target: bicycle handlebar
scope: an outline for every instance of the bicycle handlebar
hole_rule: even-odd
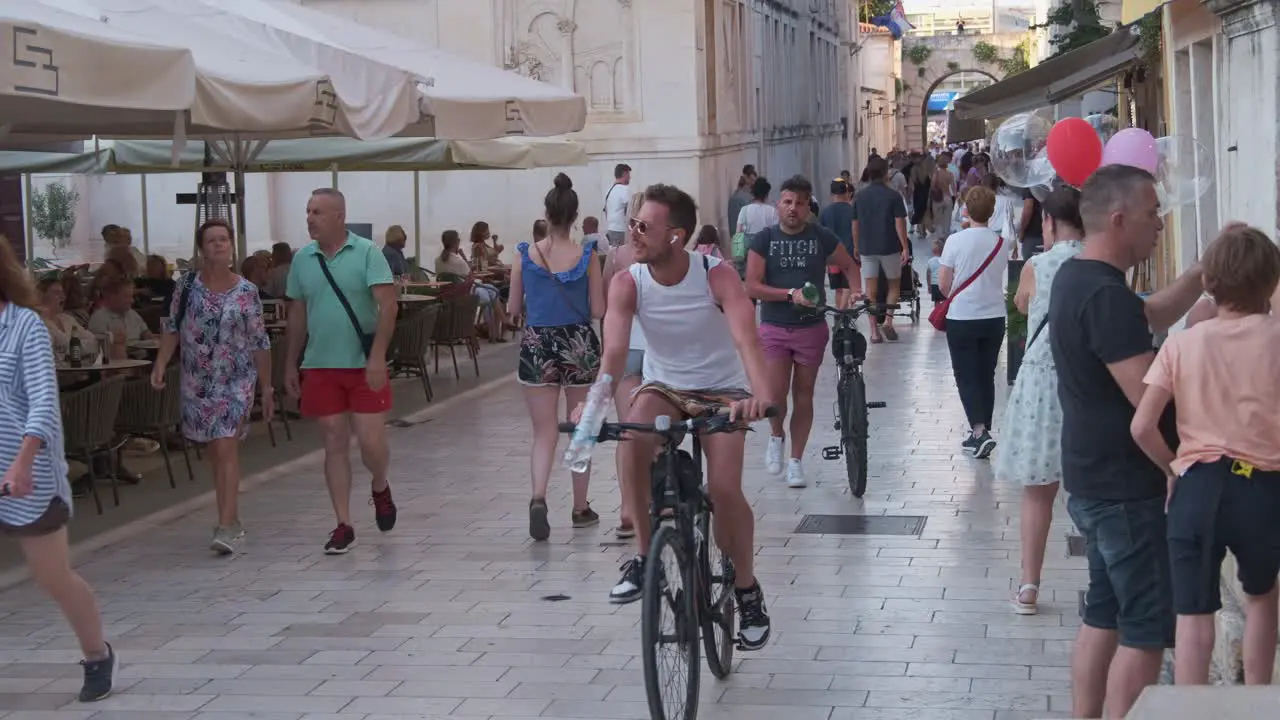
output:
[[[857,317],[864,314],[878,310],[896,310],[901,308],[900,303],[888,304],[872,303],[865,300],[855,304],[847,309],[840,309],[825,305],[818,305],[811,308],[821,313],[837,316],[850,316]]]
[[[664,428],[659,423],[649,424],[619,422],[615,423],[603,422],[597,441],[602,442],[619,440],[627,432],[647,433],[669,438],[688,431],[703,434],[712,434],[722,432],[732,432],[739,429],[738,422],[730,421],[727,409],[722,409],[715,414],[673,422],[668,417]],[[559,432],[567,434],[573,434],[578,426],[574,423],[559,423]],[[777,417],[780,408],[770,406],[764,413],[764,418]]]

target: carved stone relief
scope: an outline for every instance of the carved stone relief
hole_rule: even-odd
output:
[[[587,98],[589,111],[596,115],[625,115],[640,110],[634,80],[634,25],[630,0],[500,0],[500,43],[505,68],[568,88]]]

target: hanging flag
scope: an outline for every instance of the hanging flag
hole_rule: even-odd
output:
[[[908,22],[903,5],[902,0],[898,0],[889,14],[871,18],[870,23],[877,26],[883,27],[889,30],[895,39],[900,39],[905,32],[916,28]]]

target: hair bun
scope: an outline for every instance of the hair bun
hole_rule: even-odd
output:
[[[557,174],[554,180],[554,187],[560,190],[571,190],[573,186],[572,180],[564,173],[562,172]]]

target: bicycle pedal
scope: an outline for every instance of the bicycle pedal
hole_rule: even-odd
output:
[[[867,402],[866,405],[868,409],[882,409],[887,407],[887,402]]]
[[[822,455],[825,460],[835,460],[841,458],[843,454],[843,449],[839,446],[831,446],[822,448]]]

